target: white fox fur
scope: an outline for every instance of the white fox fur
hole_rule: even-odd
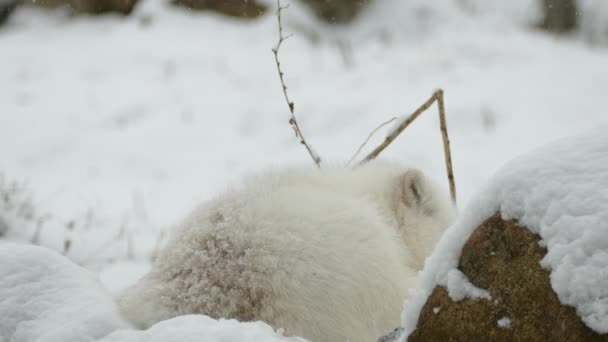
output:
[[[417,288],[417,274],[445,228],[450,224],[455,212],[448,199],[441,196],[419,171],[385,163],[375,162],[357,168],[293,169],[253,177],[242,185],[200,206],[178,227],[149,274],[121,295],[119,303],[126,317],[139,327],[147,327],[158,321],[185,314],[200,313],[216,318],[234,318],[244,321],[261,320],[286,333],[321,342],[373,341],[398,325],[404,299],[408,298],[408,288]]]

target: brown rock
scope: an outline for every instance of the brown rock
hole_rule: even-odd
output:
[[[229,16],[243,18],[255,18],[263,14],[267,11],[267,7],[258,3],[254,0],[172,0],[173,5],[184,6],[196,10],[205,10],[214,11]]]
[[[563,33],[570,32],[576,29],[578,25],[577,18],[579,14],[577,8],[577,0],[542,0],[543,6],[544,17],[542,22],[538,26],[542,29],[556,33]]]
[[[347,23],[354,19],[371,0],[302,0],[302,2],[310,6],[318,17],[332,23]]]
[[[92,15],[110,13],[116,13],[125,15],[129,15],[135,7],[137,0],[24,0],[21,2],[25,5],[39,6],[43,7],[54,8],[62,6],[68,6],[72,9],[74,14],[87,14]]]
[[[72,7],[75,11],[79,13],[94,14],[100,14],[113,12],[114,13],[118,13],[126,15],[130,14],[137,2],[137,0],[71,0],[70,2]]]
[[[435,288],[421,312],[416,330],[409,336],[409,341],[608,341],[608,335],[598,335],[586,326],[577,315],[574,308],[562,305],[551,287],[548,271],[542,269],[539,263],[546,253],[545,249],[538,245],[539,237],[513,221],[504,221],[498,213],[476,229],[463,248],[458,268],[478,287],[486,290],[492,295],[492,300],[476,299],[467,299],[457,302],[452,301],[443,287]],[[504,318],[510,319],[510,328],[499,327],[497,321]]]

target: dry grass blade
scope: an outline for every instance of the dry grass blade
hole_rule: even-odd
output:
[[[443,90],[439,89],[422,105],[402,122],[397,128],[388,135],[384,141],[364,158],[361,162],[361,164],[368,162],[374,159],[400,135],[411,123],[430,107],[433,103],[437,102],[438,106],[441,133],[442,135],[447,176],[449,184],[451,197],[454,204],[457,204],[456,195],[456,190],[451,157],[451,152],[446,120],[445,115],[445,108],[443,94]]]
[[[278,22],[279,39],[276,47],[272,49],[274,56],[278,74],[281,84],[284,97],[290,112],[290,116],[289,123],[292,127],[296,136],[300,141],[300,142],[307,150],[317,167],[320,167],[321,163],[321,158],[309,144],[305,140],[295,116],[294,102],[290,100],[287,90],[287,87],[284,78],[284,74],[281,68],[281,64],[279,58],[279,54],[280,48],[283,42],[291,36],[283,36],[282,16],[281,15],[283,10],[287,9],[290,6],[282,6],[279,0],[277,0],[277,10],[276,14]]]
[[[374,129],[368,136],[364,142],[360,145],[358,149],[355,153],[350,159],[347,164],[350,165],[354,159],[358,156],[362,149],[366,146],[370,139],[374,136],[376,132],[385,126],[398,119],[394,117],[389,120],[383,123]]]

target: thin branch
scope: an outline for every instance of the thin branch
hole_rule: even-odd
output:
[[[369,154],[365,157],[361,163],[365,163],[370,161],[374,159],[387,147],[400,135],[402,131],[406,128],[419,116],[433,104],[436,99],[435,93],[426,102],[413,113],[396,128],[392,133],[388,135],[384,141]]]
[[[439,88],[436,92],[439,113],[440,125],[444,149],[444,153],[446,168],[447,175],[449,183],[451,196],[453,202],[456,206],[456,189],[451,157],[451,153],[449,137],[447,129],[447,124],[445,116],[445,107],[444,103],[443,90]]]
[[[378,130],[396,120],[397,120],[397,117],[394,117],[389,120],[383,123],[377,127],[370,133],[366,139],[360,146],[356,152],[350,159],[347,164],[349,166],[352,162],[359,154],[364,147]]]
[[[388,135],[384,141],[364,158],[361,162],[362,165],[374,159],[400,135],[411,123],[431,106],[435,102],[437,102],[440,122],[440,126],[443,142],[446,169],[450,190],[452,201],[456,206],[456,190],[452,164],[451,157],[451,153],[446,121],[445,116],[445,108],[443,94],[443,90],[439,89],[421,106],[401,123],[395,130]]]
[[[288,106],[290,113],[289,123],[292,127],[297,138],[299,138],[301,144],[304,145],[317,167],[320,168],[321,162],[321,158],[311,147],[306,141],[301,131],[295,116],[294,103],[289,97],[287,91],[287,87],[284,78],[284,74],[281,68],[281,64],[279,60],[279,51],[283,42],[292,35],[284,36],[283,34],[282,17],[281,12],[289,7],[289,5],[281,6],[280,0],[277,0],[277,9],[276,14],[278,21],[279,40],[275,48],[272,49],[275,61],[285,100]]]

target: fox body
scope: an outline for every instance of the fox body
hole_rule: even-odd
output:
[[[201,205],[182,223],[175,228],[171,238],[150,272],[118,297],[124,315],[134,324],[143,328],[162,320],[185,314],[203,314],[216,318],[232,318],[244,321],[261,320],[290,335],[296,335],[315,341],[372,341],[398,325],[403,302],[408,296],[409,288],[417,288],[417,274],[444,230],[454,218],[454,210],[447,197],[441,196],[420,171],[382,162],[375,162],[355,168],[337,168],[317,169],[295,168],[253,176],[240,185]]]

